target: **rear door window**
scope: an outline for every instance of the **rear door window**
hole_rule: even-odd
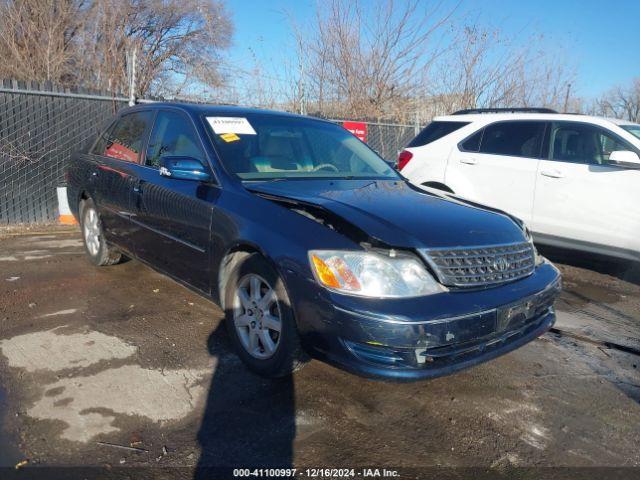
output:
[[[542,143],[545,129],[545,122],[539,121],[514,121],[512,122],[500,122],[489,125],[485,128],[480,149],[480,153],[510,156],[537,158],[540,156]]]
[[[115,122],[99,139],[94,147],[92,153],[98,155],[105,156],[134,163],[138,163],[140,159],[140,155],[143,148],[147,133],[153,120],[153,111],[143,111],[125,115]]]
[[[480,148],[481,138],[482,140],[483,128],[466,139],[462,142],[461,142],[459,146],[462,151],[471,152],[478,152]]]
[[[206,159],[198,138],[193,126],[188,118],[184,115],[178,112],[172,111],[160,111],[156,118],[147,149],[145,161],[145,165],[155,168],[159,168],[160,164],[160,159],[165,156],[180,156],[194,158],[206,165]]]
[[[423,146],[433,142],[469,124],[469,122],[436,121],[434,121],[428,125],[408,144],[407,148]]]

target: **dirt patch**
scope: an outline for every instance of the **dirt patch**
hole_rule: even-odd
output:
[[[60,434],[59,438],[79,442],[86,442],[99,435],[119,431],[114,422],[118,416],[138,416],[161,424],[185,418],[204,397],[204,387],[198,384],[207,371],[198,372],[190,370],[155,370],[145,369],[135,365],[129,365],[107,370],[93,375],[67,378],[43,386],[48,392],[30,408],[25,413],[30,417],[42,420],[58,420],[65,425]],[[52,390],[60,393],[51,394]]]
[[[130,357],[136,353],[137,347],[126,344],[119,339],[98,332],[88,331],[81,333],[65,333],[65,326],[50,330],[37,332],[21,335],[0,341],[0,352],[6,357],[9,367],[25,369],[28,373],[43,370],[56,372],[67,369],[86,367],[102,361]]]

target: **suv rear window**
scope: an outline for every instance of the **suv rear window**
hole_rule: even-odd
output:
[[[428,125],[408,144],[407,148],[422,146],[433,142],[465,126],[470,123],[468,122],[434,121]]]

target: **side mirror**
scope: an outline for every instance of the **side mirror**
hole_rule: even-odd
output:
[[[191,157],[179,156],[168,156],[160,158],[160,167],[159,172],[161,176],[177,179],[199,181],[209,181],[211,177],[209,170],[198,160]]]
[[[640,169],[640,158],[636,152],[630,151],[612,151],[609,157],[609,162],[613,164],[628,168],[636,169]]]
[[[397,170],[397,162],[395,161],[385,160],[385,161],[389,166],[391,169],[396,170]]]

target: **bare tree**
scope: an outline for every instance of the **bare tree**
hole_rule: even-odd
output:
[[[319,3],[313,25],[305,27],[294,25],[293,31],[303,70],[291,88],[300,94],[299,79],[304,78],[304,96],[310,109],[324,115],[387,119],[423,123],[436,114],[445,114],[457,109],[479,107],[547,106],[562,109],[565,105],[573,107],[577,102],[575,96],[567,97],[574,77],[574,70],[569,63],[560,59],[556,50],[552,58],[541,36],[505,35],[498,29],[480,27],[476,21],[458,28],[453,16],[457,9],[446,10],[436,1],[411,1],[377,0],[368,2],[341,0],[324,0]],[[466,17],[455,14],[458,22]],[[294,105],[300,104],[297,94]]]
[[[477,26],[466,26],[460,32],[450,55],[446,56],[432,71],[432,75],[427,92],[445,102],[449,111],[462,108],[497,107],[522,107],[539,106],[563,108],[574,76],[573,69],[557,57],[558,53],[554,53],[555,57],[550,57],[544,48],[535,49],[537,45],[542,45],[542,37],[538,36],[527,37],[526,41],[516,42],[517,38],[506,37],[497,29],[484,29]]]
[[[608,116],[629,120],[633,122],[640,122],[640,78],[635,78],[629,85],[615,87],[595,101],[594,112],[599,115]]]
[[[221,85],[223,78],[218,68],[222,61],[221,53],[229,46],[233,28],[221,0],[3,0],[0,4],[0,54],[5,60],[0,67],[0,74],[6,77],[29,80],[50,80],[65,84],[77,84],[114,91],[124,91],[127,85],[126,58],[133,50],[137,50],[137,93],[142,95],[150,92],[164,94],[173,93],[162,89],[184,88],[185,83],[203,83],[213,86]]]
[[[0,75],[6,78],[13,78],[21,80],[48,81],[60,82],[70,80],[71,74],[69,65],[76,53],[74,41],[82,27],[86,8],[83,1],[73,0],[5,0],[0,3],[0,55],[3,59],[0,65]]]
[[[427,3],[416,1],[398,2],[394,0],[379,0],[364,2],[360,0],[324,0],[319,3],[313,25],[307,28],[298,28],[296,37],[306,88],[305,94],[311,107],[336,115],[348,113],[353,116],[379,118],[397,115],[397,104],[415,93],[428,68],[443,49],[436,34],[447,24],[453,10],[444,11],[438,2]]]

